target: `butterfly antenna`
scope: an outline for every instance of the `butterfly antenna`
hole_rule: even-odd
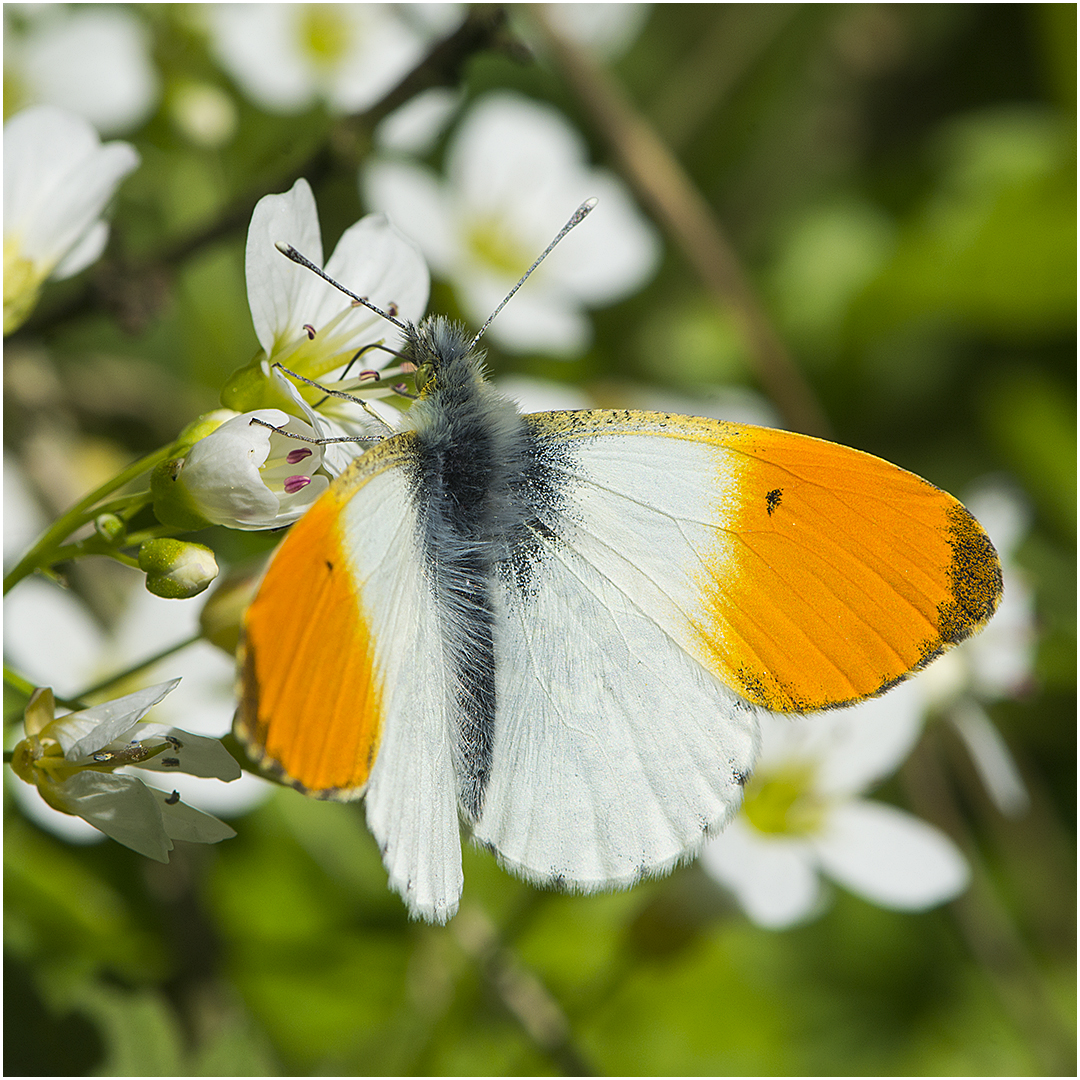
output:
[[[367,308],[396,326],[404,332],[409,329],[406,324],[368,300],[355,294],[327,274],[320,268],[291,245],[279,242],[274,245],[281,253],[295,263],[304,267],[317,275],[357,303]],[[572,227],[568,224],[563,233]]]
[[[540,264],[570,231],[583,221],[586,216],[594,209],[599,200],[595,198],[590,198],[581,204],[555,237],[523,275],[485,322],[473,339],[469,347],[473,349],[490,324],[506,305]]]

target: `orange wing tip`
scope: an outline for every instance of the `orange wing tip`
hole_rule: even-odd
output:
[[[268,776],[316,798],[354,800],[363,794],[380,745],[384,712],[381,682],[375,669],[373,636],[361,602],[358,581],[343,546],[340,529],[341,501],[332,488],[297,524],[276,553],[243,623],[240,703],[234,726],[237,737]]]
[[[977,520],[958,502],[947,509],[948,545],[951,555],[947,572],[948,598],[936,606],[937,635],[920,642],[914,660],[906,670],[885,676],[873,688],[830,699],[808,696],[770,672],[743,665],[732,672],[736,691],[754,704],[776,712],[802,713],[843,707],[884,694],[912,675],[920,671],[950,648],[981,631],[996,612],[1003,590],[1000,562],[992,543]]]

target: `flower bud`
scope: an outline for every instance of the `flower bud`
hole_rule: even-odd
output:
[[[205,545],[169,538],[161,538],[146,541],[139,549],[139,567],[147,574],[146,587],[152,594],[171,599],[187,599],[204,591],[217,575],[218,569],[214,553]]]
[[[123,520],[114,514],[104,513],[95,518],[94,525],[95,530],[99,536],[113,544],[117,544],[123,540],[126,535],[126,526]]]

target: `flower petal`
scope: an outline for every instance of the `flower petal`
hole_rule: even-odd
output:
[[[179,683],[180,679],[174,679],[60,718],[46,729],[46,734],[56,739],[68,760],[73,761],[90,755],[125,735],[151,708],[165,698]]]
[[[165,829],[157,800],[151,790],[134,777],[86,770],[82,770],[65,781],[48,789],[51,802],[58,808],[79,816],[113,839],[145,856],[161,862],[168,862],[168,852],[174,847]]]
[[[314,73],[303,57],[298,44],[296,5],[253,3],[249,4],[215,4],[207,6],[213,49],[222,65],[257,105],[271,112],[299,112],[313,101],[316,88]]]
[[[91,265],[102,255],[107,245],[110,231],[108,223],[97,220],[68,253],[63,257],[50,276],[55,281],[65,280]]]
[[[872,699],[846,710],[836,710],[830,751],[819,772],[816,786],[819,793],[852,794],[866,789],[890,775],[909,756],[922,730],[923,702],[917,686],[909,679],[881,697]],[[807,723],[815,724],[823,717],[808,718]]]
[[[421,319],[427,306],[430,284],[428,268],[418,245],[397,229],[381,213],[366,216],[346,230],[326,265],[327,273],[355,293],[369,300],[403,320],[417,322]],[[354,307],[348,317],[348,336],[339,348],[354,348],[382,339],[392,346],[400,339],[400,333],[382,318],[362,307]],[[319,327],[353,302],[331,287],[322,296],[312,318],[305,320]],[[335,333],[343,334],[344,327]]]
[[[321,292],[331,288],[309,271],[293,263],[274,247],[277,242],[289,243],[318,266],[322,266],[322,244],[314,195],[306,180],[300,178],[288,192],[261,198],[252,214],[246,245],[245,266],[249,303],[257,337],[267,356],[271,355],[278,343],[288,341],[309,319],[305,313],[314,308]]]
[[[139,154],[128,143],[114,142],[102,146],[96,132],[84,119],[50,106],[38,106],[21,112],[5,124],[4,236],[18,236],[22,253],[48,272],[78,243],[104,209],[122,178],[139,165]]]
[[[970,874],[965,859],[953,842],[939,830],[908,813],[882,803],[857,800],[836,809],[821,832],[812,842],[824,870],[840,884],[878,905],[899,910],[922,910],[952,899],[966,888]]]
[[[774,929],[785,928],[803,920],[812,913],[818,901],[819,885],[812,850],[805,841],[779,837],[766,837],[737,817],[721,834],[708,842],[701,855],[702,865],[709,874],[732,891],[749,918],[759,925]]]
[[[1018,818],[1024,815],[1030,807],[1030,798],[1016,762],[1000,732],[982,707],[970,698],[963,698],[951,712],[950,717],[965,745],[986,790],[1002,815],[1009,818]]]
[[[556,355],[575,355],[587,348],[592,338],[592,323],[574,299],[539,289],[522,289],[491,324],[485,334],[506,348],[518,352],[541,351]],[[460,280],[458,287],[461,305],[475,324],[481,325],[503,300],[508,290],[506,281],[496,282],[486,276]]]
[[[171,749],[139,764],[139,768],[155,772],[178,773],[207,778],[215,778],[227,782],[239,779],[242,774],[241,768],[219,739],[196,735],[190,732],[173,727],[164,728],[160,725],[149,724],[145,733],[138,731],[137,736],[143,740],[153,739],[157,734],[168,738],[173,744]],[[171,760],[180,762],[172,765],[165,763]]]
[[[341,113],[361,111],[372,105],[388,90],[398,83],[422,57],[425,43],[396,5],[374,4],[343,5],[335,7],[348,21],[344,29],[349,45],[347,54],[338,62],[330,80],[327,96],[332,109]]]
[[[216,843],[236,836],[235,830],[217,818],[196,809],[179,800],[179,794],[152,789],[152,794],[161,812],[165,831],[170,839],[201,843]]]
[[[361,178],[362,195],[366,203],[382,211],[409,237],[419,244],[427,260],[438,274],[444,277],[449,276],[464,257],[454,222],[454,213],[449,199],[437,177],[430,170],[398,161],[375,161],[366,167]]]
[[[41,21],[27,37],[21,66],[36,98],[69,109],[87,118],[100,131],[119,132],[133,129],[146,120],[160,97],[160,80],[151,56],[150,34],[142,20],[123,6],[81,5],[59,17]]]

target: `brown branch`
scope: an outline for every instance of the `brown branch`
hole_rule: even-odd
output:
[[[533,1042],[566,1076],[597,1076],[573,1044],[571,1026],[562,1008],[543,983],[502,940],[496,926],[480,907],[470,905],[463,908],[451,924],[451,930],[460,947],[477,965],[485,981],[494,992],[503,1006]]]
[[[660,136],[628,100],[618,85],[583,49],[557,33],[547,19],[542,5],[529,5],[551,56],[575,92],[579,102],[613,152],[620,168],[650,212],[674,240],[716,300],[731,312],[751,353],[759,381],[791,428],[819,436],[828,435],[829,424],[813,393],[772,326],[732,247],[709,205]]]

